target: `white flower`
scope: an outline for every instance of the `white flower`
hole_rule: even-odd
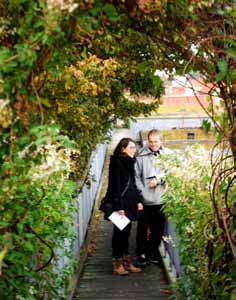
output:
[[[69,148],[63,148],[59,150],[58,151],[60,145],[56,144],[48,144],[46,145],[41,145],[36,151],[36,153],[42,153],[42,163],[38,165],[33,165],[30,170],[29,174],[32,178],[33,181],[38,179],[42,179],[44,178],[46,179],[54,173],[58,172],[62,174],[66,177],[67,179],[72,169],[74,162],[71,158],[71,154],[75,151]]]
[[[74,11],[78,6],[79,5],[72,0],[47,0],[47,4],[49,9],[60,9],[62,11],[68,11],[70,13]]]
[[[0,99],[0,126],[4,128],[8,128],[12,123],[12,117],[13,115],[12,110],[10,106],[10,100],[8,99]]]

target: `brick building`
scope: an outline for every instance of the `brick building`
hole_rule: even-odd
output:
[[[163,104],[168,106],[179,105],[177,106],[194,105],[199,105],[198,101],[206,108],[208,104],[207,98],[209,97],[208,94],[210,87],[205,84],[201,79],[195,79],[197,80],[192,79],[187,81],[184,77],[177,77],[172,81],[165,81],[165,95],[161,99]]]

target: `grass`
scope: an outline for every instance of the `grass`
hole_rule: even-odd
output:
[[[199,113],[203,114],[204,112],[200,105],[198,103],[194,104],[181,103],[177,104],[171,104],[171,105],[163,103],[163,104],[160,105],[158,109],[158,113],[163,114],[161,113],[168,114],[166,113],[175,114],[181,114]]]

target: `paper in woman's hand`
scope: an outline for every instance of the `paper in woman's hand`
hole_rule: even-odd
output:
[[[121,215],[116,211],[114,212],[108,217],[114,225],[115,225],[121,230],[122,230],[128,225],[130,221],[125,215]]]

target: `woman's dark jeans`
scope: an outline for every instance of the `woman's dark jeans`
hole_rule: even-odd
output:
[[[112,254],[113,258],[117,259],[122,257],[125,255],[129,255],[129,240],[131,229],[131,221],[122,231],[117,227],[114,225],[113,229],[112,248]]]

